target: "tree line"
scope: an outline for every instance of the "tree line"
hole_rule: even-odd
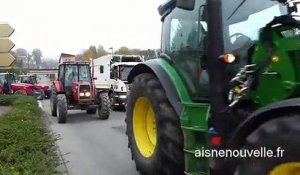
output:
[[[111,54],[130,55],[139,55],[143,56],[145,60],[156,58],[158,54],[158,50],[152,49],[143,50],[139,49],[130,49],[124,46],[123,46],[118,49],[114,51],[111,47],[109,51],[104,49],[105,48],[101,45],[98,46],[98,47],[91,45],[88,49],[84,49],[81,53],[76,55],[76,60],[89,60],[90,58],[94,59],[105,55],[107,54]]]
[[[57,69],[58,67],[58,59],[60,58],[50,58],[46,59],[43,57],[43,53],[41,49],[37,48],[33,49],[31,52],[23,48],[18,48],[15,50],[11,51],[11,53],[16,59],[14,63],[10,66],[16,71],[14,72],[26,73],[27,68],[28,69]],[[158,50],[150,49],[145,50],[137,49],[130,49],[124,46],[116,50],[113,50],[113,48],[109,48],[112,50],[105,50],[103,46],[101,44],[97,47],[92,45],[86,49],[84,49],[80,53],[76,55],[76,60],[81,61],[87,61],[91,58],[95,59],[96,58],[103,56],[107,54],[133,55],[139,55],[143,56],[145,60],[147,60],[152,59],[157,57]],[[72,54],[74,53],[69,53]]]

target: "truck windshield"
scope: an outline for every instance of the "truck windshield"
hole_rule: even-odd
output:
[[[229,53],[240,48],[244,48],[253,45],[256,40],[258,40],[259,30],[272,20],[276,16],[280,16],[287,13],[286,7],[274,1],[268,0],[260,1],[259,3],[255,3],[251,0],[231,0],[229,4],[227,0],[223,0],[223,11],[224,33],[224,38],[225,52]]]
[[[123,65],[124,66],[119,66],[119,73],[120,77],[119,75],[120,80],[125,81],[127,81],[127,77],[128,77],[130,71],[132,70],[133,66]]]

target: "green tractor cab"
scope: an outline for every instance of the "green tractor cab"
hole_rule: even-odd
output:
[[[161,47],[162,53],[159,58],[139,64],[133,68],[128,77],[128,81],[131,85],[131,89],[128,95],[126,121],[129,144],[136,167],[143,175],[203,175],[207,174],[216,175],[286,175],[300,172],[300,151],[298,151],[300,128],[300,76],[299,72],[300,36],[299,32],[300,24],[293,16],[297,9],[297,2],[289,1],[275,1],[267,0],[256,2],[248,0],[237,0],[233,1],[223,0],[170,0],[159,7],[159,12],[162,17],[163,26]],[[285,153],[270,157],[233,157],[200,155],[201,151],[218,150],[258,150],[264,147],[275,154],[277,150]]]

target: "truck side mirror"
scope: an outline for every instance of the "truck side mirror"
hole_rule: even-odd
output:
[[[177,0],[176,3],[176,7],[187,10],[194,10],[195,0]]]

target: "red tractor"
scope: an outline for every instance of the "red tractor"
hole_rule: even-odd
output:
[[[37,76],[33,75],[19,75],[19,79],[20,83],[31,84],[32,84],[34,89],[40,93],[39,97],[38,98],[38,99],[43,100],[45,97],[46,99],[50,98],[51,92],[51,90],[50,90],[48,85],[47,84],[39,83],[37,80]]]
[[[40,96],[40,93],[34,89],[33,85],[24,83],[17,83],[15,77],[15,75],[10,73],[0,73],[0,94],[19,94],[32,96],[38,98],[36,97]]]
[[[67,111],[73,109],[86,110],[87,114],[95,114],[98,108],[98,113],[99,119],[103,120],[108,119],[110,112],[110,106],[108,94],[106,91],[96,91],[94,83],[94,79],[91,75],[91,71],[90,67],[89,62],[63,61],[59,66],[58,78],[53,82],[53,86],[50,99],[51,112],[52,116],[57,116],[58,123],[65,123],[67,120]]]

